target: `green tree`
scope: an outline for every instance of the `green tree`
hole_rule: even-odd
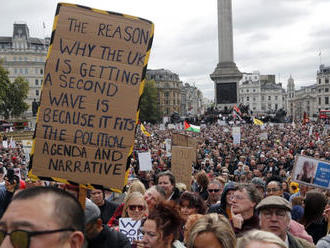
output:
[[[29,87],[29,83],[25,79],[21,77],[17,77],[13,83],[10,82],[8,75],[8,71],[3,68],[0,63],[0,114],[3,115],[5,119],[9,119],[11,117],[17,117],[21,114],[28,109],[28,104],[23,101],[27,98]]]
[[[160,121],[160,116],[158,98],[158,91],[156,87],[156,84],[154,80],[150,80],[152,81],[147,81],[145,82],[144,91],[141,98],[140,105],[140,119],[142,122],[147,121],[145,122],[155,123]]]

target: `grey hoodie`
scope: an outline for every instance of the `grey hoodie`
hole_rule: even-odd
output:
[[[326,235],[328,236],[325,236],[319,240],[316,246],[316,248],[329,248],[330,246],[330,234]]]

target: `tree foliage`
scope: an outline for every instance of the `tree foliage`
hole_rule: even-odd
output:
[[[17,117],[21,114],[28,109],[28,104],[23,101],[27,98],[29,87],[29,83],[25,79],[21,77],[17,77],[13,83],[9,81],[8,71],[3,68],[0,63],[0,114],[4,116],[5,119],[9,119],[11,117]]]
[[[142,122],[147,121],[145,122],[155,123],[160,121],[160,116],[158,98],[158,91],[156,87],[156,84],[154,80],[150,80],[152,81],[147,81],[145,82],[144,91],[141,98],[140,105],[140,119]]]

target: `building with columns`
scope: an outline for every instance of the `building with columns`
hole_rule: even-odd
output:
[[[182,94],[181,89],[183,88],[183,84],[180,80],[178,74],[174,73],[169,70],[162,69],[158,69],[152,70],[148,69],[146,75],[146,80],[154,80],[156,83],[156,87],[158,90],[158,95],[160,112],[161,116],[169,116],[175,112],[176,112],[182,115],[181,105],[182,101]]]
[[[287,92],[287,102],[288,114],[286,114],[296,120],[301,120],[305,113],[311,118],[315,120],[318,118],[320,110],[330,110],[330,82],[329,84],[330,76],[330,66],[320,65],[319,69],[316,75],[316,83],[312,85],[308,86],[302,86],[299,90],[295,90],[294,80],[291,76],[288,81]]]
[[[239,102],[249,107],[250,111],[252,111],[254,115],[260,115],[274,113],[278,110],[285,107],[285,91],[282,87],[282,83],[275,83],[275,75],[261,75],[259,71],[255,71],[251,73],[243,73],[242,78],[239,83]]]
[[[183,105],[182,110],[182,115],[185,116],[197,116],[204,113],[203,100],[203,95],[201,91],[195,86],[190,85],[189,83],[185,83],[183,86],[182,91],[182,101]]]
[[[44,69],[50,38],[43,39],[32,37],[30,36],[29,29],[26,23],[15,23],[13,26],[13,35],[8,37],[4,36],[0,36],[0,60],[2,60],[2,65],[9,73],[9,78],[12,82],[19,76],[25,78],[29,83],[29,90],[26,102],[29,106],[28,111],[24,114],[26,118],[32,117],[32,103],[35,99],[39,103],[41,88],[44,75]]]
[[[158,90],[158,94],[160,113],[162,117],[166,116],[170,116],[176,111],[180,116],[186,116],[191,115],[195,116],[203,113],[203,94],[197,87],[193,86],[188,83],[183,84],[178,75],[179,74],[174,73],[169,70],[163,69],[148,69],[146,75],[146,80],[153,80],[156,82],[156,86]]]

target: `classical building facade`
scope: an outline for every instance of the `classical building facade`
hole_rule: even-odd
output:
[[[316,84],[311,85],[302,87],[298,90],[295,90],[294,80],[291,76],[288,81],[287,93],[288,111],[288,115],[297,120],[301,120],[305,113],[310,117],[316,120],[319,115],[320,110],[330,110],[330,101],[329,103],[330,95],[330,82],[329,84],[330,76],[330,66],[320,65],[316,78]]]
[[[24,23],[15,23],[13,26],[13,35],[8,37],[0,36],[0,60],[2,60],[2,65],[9,73],[9,79],[13,81],[20,76],[26,79],[29,83],[29,90],[28,97],[26,101],[29,106],[29,110],[25,113],[25,117],[32,117],[32,102],[35,101],[39,102],[41,90],[41,87],[44,75],[44,67],[50,40],[49,38],[43,39],[32,37],[30,37],[28,25]]]
[[[156,82],[156,86],[158,90],[159,105],[161,116],[169,116],[175,112],[176,112],[182,115],[182,91],[183,85],[179,78],[177,74],[170,71],[171,70],[159,69],[153,70],[147,70],[146,77],[147,80],[153,80]]]
[[[203,104],[203,94],[197,87],[193,86],[188,83],[183,84],[178,75],[179,74],[174,73],[169,70],[163,69],[156,69],[152,70],[147,70],[146,77],[147,80],[155,80],[158,91],[159,106],[162,117],[167,116],[171,116],[175,111],[181,116],[188,116],[190,115],[195,116],[203,113],[204,109]]]
[[[190,83],[186,83],[183,85],[182,92],[182,103],[183,101],[182,108],[182,115],[185,116],[197,116],[204,113],[203,100],[203,95],[201,91],[196,87],[189,84]]]
[[[250,111],[252,111],[254,115],[261,115],[267,113],[274,113],[278,110],[285,107],[285,91],[282,87],[282,83],[275,83],[275,75],[261,75],[257,70],[252,73],[243,73],[242,78],[239,83],[239,103],[249,106]]]

